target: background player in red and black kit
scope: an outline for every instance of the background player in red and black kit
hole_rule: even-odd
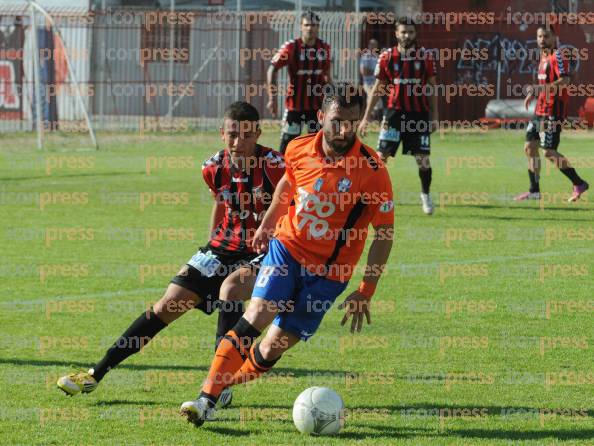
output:
[[[430,187],[432,179],[432,169],[430,163],[430,135],[439,121],[435,85],[435,65],[429,53],[423,47],[417,48],[415,23],[407,18],[399,18],[396,24],[395,34],[398,42],[397,46],[382,52],[375,70],[376,81],[367,100],[367,108],[359,127],[360,132],[363,137],[377,102],[384,93],[390,94],[381,126],[377,150],[386,163],[389,156],[394,156],[402,140],[403,146],[402,154],[410,154],[414,156],[418,166],[422,189],[421,198],[423,211],[429,215],[433,213],[433,205],[430,194]]]
[[[540,199],[539,175],[540,171],[540,164],[539,145],[544,151],[545,156],[548,160],[556,165],[559,169],[573,184],[573,191],[569,201],[577,201],[580,197],[589,187],[588,183],[581,179],[565,157],[557,151],[560,140],[560,135],[567,112],[569,97],[566,87],[569,83],[571,74],[568,60],[557,47],[557,35],[552,29],[541,25],[537,30],[537,44],[540,50],[540,60],[538,70],[538,84],[530,87],[525,102],[525,107],[528,108],[533,99],[537,96],[537,103],[534,117],[528,124],[526,135],[525,152],[528,159],[528,171],[530,182],[530,190],[515,197],[516,201],[531,199]]]
[[[269,99],[267,107],[273,116],[277,116],[277,71],[287,65],[289,79],[289,83],[286,96],[280,150],[283,154],[289,141],[300,135],[304,123],[308,133],[318,132],[320,128],[317,117],[317,112],[321,107],[323,96],[323,87],[331,82],[331,61],[330,46],[318,37],[320,17],[309,10],[301,15],[301,37],[287,42],[281,47],[272,60],[267,73],[267,82]]]
[[[217,330],[217,344],[227,331],[233,327],[243,314],[242,301],[250,298],[259,262],[261,258],[251,246],[251,240],[266,210],[271,203],[274,190],[284,174],[284,161],[280,153],[257,144],[261,131],[258,124],[259,114],[253,106],[245,102],[235,102],[226,109],[221,135],[226,147],[205,162],[202,168],[203,178],[212,194],[214,201],[211,220],[211,238],[205,247],[199,249],[171,281],[162,298],[150,309],[140,315],[107,351],[104,357],[89,371],[70,374],[59,379],[57,386],[70,395],[92,392],[105,374],[132,354],[136,353],[164,328],[192,308],[197,308],[209,315],[219,307],[219,316]]]

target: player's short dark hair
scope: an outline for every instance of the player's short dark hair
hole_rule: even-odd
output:
[[[304,19],[308,19],[310,21],[314,24],[320,24],[320,17],[314,12],[310,10],[309,10],[302,13],[300,19],[300,23],[302,23]]]
[[[417,25],[415,21],[410,17],[403,16],[396,19],[395,26],[396,30],[399,26],[409,26],[407,25],[413,26],[416,30]]]
[[[258,111],[255,107],[248,103],[244,101],[236,101],[229,105],[225,110],[224,114],[224,118],[229,119],[236,121],[243,121],[258,122],[260,118]]]
[[[338,82],[340,83],[328,84],[324,87],[324,98],[322,104],[322,111],[325,113],[332,104],[338,104],[339,106],[348,108],[358,106],[360,110],[364,110],[366,105],[366,98],[365,93],[361,85],[356,85],[346,82]]]
[[[539,28],[547,32],[551,32],[553,35],[557,35],[555,28],[555,27],[549,24],[542,24],[537,27],[537,32]]]

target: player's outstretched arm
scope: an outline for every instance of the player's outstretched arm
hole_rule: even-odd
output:
[[[432,95],[429,98],[430,120],[430,132],[433,132],[439,128],[439,122],[438,99],[438,91],[436,87],[436,76],[430,76],[427,80],[427,84],[431,86],[430,90]]]
[[[363,280],[360,285],[358,290],[350,294],[338,308],[347,310],[340,324],[344,325],[352,315],[351,327],[351,333],[360,332],[362,327],[364,316],[369,324],[371,323],[370,312],[370,301],[379,280],[387,262],[392,248],[394,231],[393,225],[379,225],[375,228],[375,236],[369,250],[365,272]]]
[[[267,72],[267,90],[269,99],[267,104],[267,108],[271,113],[273,117],[276,117],[277,111],[277,106],[276,97],[278,92],[277,81],[278,70],[274,65],[270,65]]]
[[[223,221],[225,211],[225,207],[223,203],[219,200],[215,198],[215,201],[211,212],[210,227],[209,239],[213,237],[215,230],[219,223]]]
[[[263,252],[267,250],[268,243],[276,227],[276,225],[281,216],[286,214],[289,206],[294,195],[294,187],[286,172],[278,184],[269,207],[265,214],[261,223],[256,232],[252,241],[252,247],[259,253]]]

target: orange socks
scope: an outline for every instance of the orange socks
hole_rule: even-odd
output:
[[[232,379],[232,385],[245,383],[254,380],[271,369],[280,357],[274,360],[265,360],[262,356],[259,349],[259,343],[251,348],[245,361],[239,370],[235,374]]]
[[[242,366],[247,358],[254,340],[261,334],[242,317],[231,331],[229,331],[222,339],[216,351],[208,376],[203,385],[201,395],[207,397],[215,403],[224,388],[232,384],[234,376]]]

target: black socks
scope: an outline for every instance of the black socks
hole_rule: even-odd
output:
[[[421,182],[422,188],[422,192],[426,194],[430,194],[430,187],[432,179],[432,168],[424,169],[419,168],[419,175]]]
[[[536,193],[540,192],[539,183],[539,175],[538,175],[534,172],[528,169],[528,173],[530,182],[530,187],[529,192],[532,193]]]
[[[99,382],[109,370],[115,367],[128,357],[137,352],[153,338],[158,333],[168,325],[158,318],[151,309],[150,313],[143,312],[116,341],[109,349],[103,359],[96,364],[94,368],[93,377]]]
[[[242,317],[244,310],[242,301],[218,301],[219,311],[217,329],[216,333],[215,352],[218,347],[219,343],[226,333],[234,327]]]
[[[583,184],[584,181],[580,178],[574,168],[569,167],[567,168],[561,168],[559,169],[572,183],[575,186]]]

